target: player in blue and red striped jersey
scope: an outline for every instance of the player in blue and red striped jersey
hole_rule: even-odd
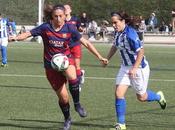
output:
[[[84,82],[84,75],[85,71],[83,70],[81,70],[80,62],[81,62],[82,53],[81,49],[81,45],[80,41],[76,41],[73,39],[72,39],[69,46],[70,46],[70,50],[72,55],[73,55],[75,59],[75,63],[77,76],[80,81],[80,83],[83,84]],[[71,14],[72,10],[70,5],[66,4],[64,5],[65,9],[66,19],[66,23],[74,25],[77,29],[78,31],[82,32],[83,30],[82,26],[81,28],[81,23],[79,19],[77,18],[79,17],[73,16]],[[81,91],[81,86],[80,84],[80,88],[79,88]]]
[[[69,98],[66,86],[67,79],[68,79],[70,88],[71,89],[70,91],[74,101],[74,105],[75,109],[79,114],[82,117],[87,117],[86,112],[79,102],[79,82],[77,78],[73,55],[72,57],[69,47],[70,40],[71,40],[73,36],[75,40],[79,41],[92,53],[103,63],[108,62],[108,60],[102,57],[92,44],[87,40],[82,37],[81,35],[73,25],[65,23],[65,9],[63,5],[55,5],[50,11],[49,9],[50,13],[46,13],[50,16],[46,17],[49,18],[48,22],[44,23],[28,32],[21,34],[15,37],[11,37],[10,40],[23,40],[31,36],[41,36],[43,40],[44,48],[44,65],[47,78],[50,83],[52,87],[55,91],[58,97],[59,101],[59,105],[63,113],[65,119],[64,126],[63,130],[70,130],[71,124],[70,109],[69,102]],[[68,69],[63,72],[59,72],[55,70],[51,67],[51,60],[53,56],[54,55],[58,53],[63,53],[69,57],[69,61],[70,63]]]

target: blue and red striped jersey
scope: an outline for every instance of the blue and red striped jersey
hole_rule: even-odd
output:
[[[79,21],[78,17],[74,16],[72,16],[70,20],[65,22],[68,24],[70,24],[75,26],[77,30],[80,28],[81,24],[80,19]],[[73,47],[80,44],[80,42],[76,40],[77,39],[73,37],[70,42],[70,47]]]
[[[69,24],[66,23],[59,31],[55,31],[52,26],[51,23],[43,23],[43,24],[35,28],[30,31],[33,37],[34,36],[41,36],[43,40],[44,48],[44,66],[46,67],[50,66],[50,63],[52,56],[58,53],[64,53],[66,55],[70,55],[70,49],[69,47],[70,41],[73,37],[76,41],[79,41],[82,36],[81,35],[78,31],[73,25]]]

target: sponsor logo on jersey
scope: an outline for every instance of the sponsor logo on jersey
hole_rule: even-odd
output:
[[[65,33],[66,34],[62,34],[63,39],[64,38],[67,38],[67,34]]]
[[[49,43],[54,45],[56,47],[63,47],[64,46],[64,42],[63,41],[59,41],[49,40]]]

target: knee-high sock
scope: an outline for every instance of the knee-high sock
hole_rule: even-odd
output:
[[[151,90],[147,90],[147,96],[148,94],[147,101],[150,102],[155,101],[159,101],[161,97],[159,96],[161,95],[158,95],[154,92]]]
[[[69,118],[70,118],[70,107],[69,103],[64,104],[64,103],[59,102],[59,105],[61,109],[64,116],[65,120]]]
[[[73,80],[69,80],[69,89],[73,99],[74,104],[79,104],[79,80],[77,79]]]
[[[81,81],[81,77],[82,73],[81,75],[81,71],[82,70],[78,69],[76,71],[78,81],[80,82]]]
[[[125,124],[125,120],[126,108],[126,100],[124,99],[116,99],[115,102],[116,114],[117,122],[121,124]]]
[[[5,46],[1,46],[1,49],[2,61],[3,64],[7,64],[7,47]]]

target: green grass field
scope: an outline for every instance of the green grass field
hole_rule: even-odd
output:
[[[8,56],[9,64],[8,68],[0,68],[0,130],[61,130],[63,123],[63,117],[57,103],[57,98],[54,92],[51,88],[45,76],[42,61],[43,49],[41,44],[31,43],[10,43],[8,50]],[[127,130],[175,130],[175,46],[162,46],[164,47],[145,45],[145,52],[151,68],[151,72],[149,84],[149,87],[155,91],[161,90],[164,91],[168,105],[167,110],[161,110],[159,106],[156,102],[152,103],[141,103],[137,101],[135,95],[130,88],[126,96],[127,102],[127,114],[126,118],[127,122]],[[81,101],[87,110],[88,112],[88,117],[81,119],[74,110],[71,99],[71,113],[73,121],[72,130],[109,130],[115,123],[114,96],[115,76],[119,68],[120,63],[117,55],[113,57],[108,67],[103,69],[96,58],[89,54],[87,50],[83,48],[82,68],[86,70],[86,77],[84,86],[81,93]],[[110,49],[110,45],[97,44],[96,47],[105,56]]]

